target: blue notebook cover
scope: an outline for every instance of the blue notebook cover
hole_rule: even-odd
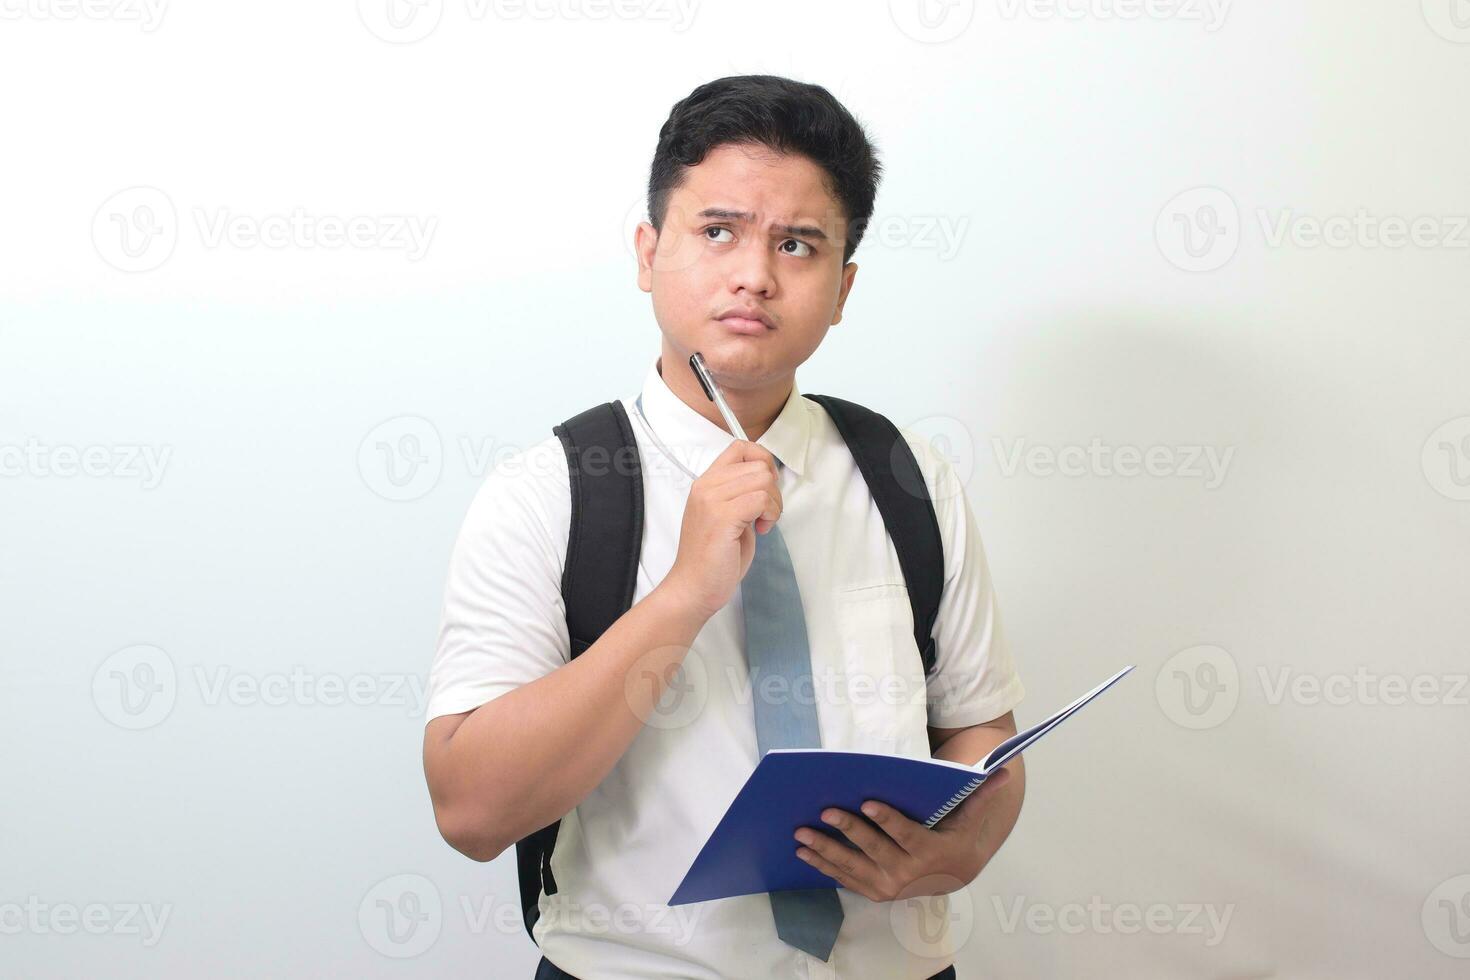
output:
[[[766,752],[695,859],[668,904],[672,906],[755,893],[796,889],[841,887],[836,881],[797,858],[794,831],[800,826],[811,827],[850,847],[846,837],[820,820],[821,811],[834,806],[860,815],[860,805],[870,798],[884,801],[913,820],[933,826],[980,786],[988,776],[1133,669],[1130,665],[1057,713],[1003,742],[975,767],[947,761],[824,749],[779,749]]]

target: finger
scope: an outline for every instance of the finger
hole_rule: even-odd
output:
[[[837,808],[829,808],[821,814],[822,820],[838,830],[860,849],[881,868],[894,869],[901,862],[909,858],[909,853],[895,842],[887,833],[873,826],[856,814]]]
[[[757,490],[735,498],[732,502],[735,514],[741,521],[748,523],[762,519],[774,524],[779,518],[782,510],[780,501],[769,491]]]
[[[725,448],[716,458],[714,463],[722,463],[737,462],[747,459],[759,459],[758,455],[752,454],[750,450],[762,448],[748,441],[736,439]]]
[[[772,471],[770,466],[758,460],[733,462],[716,471],[712,466],[709,472],[713,487],[723,487],[739,479],[758,477],[764,480],[769,480]]]
[[[869,859],[860,853],[835,842],[819,832],[813,831],[814,837],[812,845],[797,848],[797,856],[845,887],[876,901],[878,893],[871,883],[871,874],[876,870]],[[835,847],[844,854],[832,854],[829,849]]]
[[[736,439],[726,451],[727,453],[732,451],[736,454],[733,458],[740,460],[759,460],[774,464],[774,455],[764,447],[753,441]]]
[[[842,842],[827,834],[810,827],[798,828],[798,833],[808,836],[805,849],[813,852],[852,879],[865,884],[874,884],[882,870],[863,852]],[[799,836],[796,840],[801,843]]]
[[[863,804],[862,809],[897,845],[909,854],[913,854],[918,846],[923,834],[930,831],[926,826],[909,818],[888,804],[870,799]]]
[[[768,473],[756,469],[729,479],[711,488],[709,492],[716,499],[733,499],[747,493],[759,490],[777,493]]]
[[[747,440],[737,440],[734,445],[741,446],[739,459],[746,460],[757,460],[765,463],[774,476],[778,476],[775,457],[771,452],[758,444]]]

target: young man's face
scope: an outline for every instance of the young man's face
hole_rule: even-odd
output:
[[[684,183],[670,194],[663,230],[658,235],[646,221],[638,227],[639,287],[652,294],[655,317],[664,336],[664,352],[684,361],[699,350],[723,387],[748,390],[784,383],[817,348],[830,326],[838,323],[858,266],[842,262],[846,219],[839,202],[827,192],[825,171],[805,157],[777,155],[766,148],[732,145],[717,146],[699,165],[686,170]],[[765,316],[771,325],[724,318],[743,309]]]

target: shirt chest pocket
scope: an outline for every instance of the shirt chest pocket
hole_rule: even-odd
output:
[[[913,637],[912,615],[907,588],[903,582],[882,582],[840,590],[837,596],[838,633],[842,644],[843,691],[853,727],[853,749],[905,755],[910,746],[927,743],[927,715],[925,679],[921,658]]]

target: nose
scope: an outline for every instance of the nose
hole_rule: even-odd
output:
[[[772,250],[763,236],[751,236],[729,253],[728,284],[731,294],[739,294],[742,290],[769,298],[776,286]]]

